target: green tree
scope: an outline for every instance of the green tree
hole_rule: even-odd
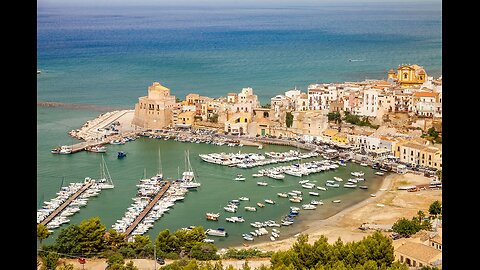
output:
[[[61,230],[55,241],[54,247],[59,253],[72,254],[77,254],[81,252],[80,245],[80,236],[81,238],[80,228],[75,224],[71,224],[66,228]]]
[[[207,260],[216,260],[220,258],[219,255],[216,254],[217,250],[216,246],[210,243],[199,243],[192,247],[189,253],[190,257],[193,258],[204,261]]]
[[[37,238],[39,241],[40,245],[42,245],[42,241],[47,238],[50,234],[50,233],[46,227],[46,226],[42,224],[38,224],[37,227]]]
[[[213,114],[207,119],[211,122],[214,123],[218,123],[218,119],[219,115],[216,113],[214,114]]]
[[[134,266],[134,265],[133,261],[130,260],[125,266],[125,270],[138,270],[138,267]]]
[[[261,106],[263,108],[271,108],[271,104],[269,103],[266,104]]]
[[[73,264],[68,264],[65,262],[56,270],[74,270],[74,268]]]
[[[434,216],[436,217],[442,213],[442,207],[441,203],[437,200],[430,205],[429,210],[429,214]]]
[[[366,249],[367,249],[366,254],[368,254],[368,260],[372,260],[376,262],[380,265],[384,264],[388,266],[394,261],[394,249],[392,244],[392,240],[388,237],[377,231],[372,234],[366,237],[360,242],[365,245]]]
[[[166,230],[161,231],[157,236],[156,242],[155,243],[157,247],[157,251],[159,250],[165,253],[176,252],[174,253],[180,252],[179,246],[176,238],[173,234],[172,235],[168,229],[164,229]]]
[[[286,123],[286,127],[289,128],[293,125],[293,114],[291,112],[287,112],[286,114],[286,118],[285,123]]]
[[[436,131],[434,127],[432,127],[428,129],[427,132],[428,136],[433,137],[431,138],[436,139],[438,137],[439,133],[439,132]]]
[[[153,255],[153,244],[149,236],[147,234],[146,236],[140,235],[136,235],[133,242],[128,242],[128,247],[134,250],[135,254],[139,256],[140,257],[149,257]]]
[[[49,252],[42,258],[43,260],[43,269],[48,270],[55,270],[57,266],[58,261],[60,257],[57,253],[53,252]]]
[[[123,267],[125,263],[123,256],[119,253],[115,253],[115,254],[107,258],[107,265],[106,270],[121,269],[123,269]]]
[[[421,223],[425,217],[425,213],[421,210],[420,209],[417,213],[418,218]]]
[[[104,238],[106,230],[106,227],[100,223],[100,217],[95,217],[87,220],[82,221],[79,226],[80,234],[80,240],[79,244],[81,249],[82,254],[88,255],[87,256],[102,252],[106,247],[106,242]]]
[[[137,254],[134,249],[128,246],[126,247],[122,247],[118,249],[118,252],[125,258],[137,258]]]
[[[436,175],[441,182],[442,180],[442,170],[437,170],[436,173]]]
[[[416,223],[405,218],[401,218],[394,223],[392,227],[392,230],[400,235],[400,236],[405,237],[409,237],[414,234],[420,230],[420,226]]]
[[[339,112],[335,111],[336,112],[331,112],[327,114],[328,121],[335,121],[337,124],[337,122],[341,122],[341,116]]]
[[[125,235],[124,233],[120,233],[113,229],[109,229],[107,233],[105,238],[106,244],[109,248],[111,250],[116,251],[120,248],[125,247],[129,244],[125,241]]]

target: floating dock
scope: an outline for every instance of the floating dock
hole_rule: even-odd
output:
[[[136,227],[150,211],[158,201],[170,187],[171,183],[170,181],[166,181],[165,185],[159,192],[138,216],[130,226],[126,229],[125,234],[126,239],[133,231]]]
[[[82,188],[75,193],[70,197],[56,209],[46,218],[39,224],[45,225],[58,215],[60,213],[74,200],[92,185],[93,185],[94,182],[92,181],[88,181],[90,182],[85,183]]]

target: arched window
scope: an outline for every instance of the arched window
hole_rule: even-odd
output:
[[[404,73],[404,79],[407,79],[408,77],[408,73]]]

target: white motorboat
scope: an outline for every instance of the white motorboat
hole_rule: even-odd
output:
[[[286,198],[289,196],[287,195],[289,194],[280,192],[276,194],[280,197]]]
[[[333,183],[329,183],[327,180],[327,183],[325,185],[328,187],[333,187],[338,188],[339,186],[339,184],[335,183],[331,184]]]
[[[239,200],[245,201],[249,201],[249,198],[247,197],[240,197]]]
[[[213,236],[219,236],[224,237],[228,236],[228,233],[226,232],[224,228],[219,228],[217,229],[208,229],[204,232],[208,235]]]
[[[274,201],[270,199],[265,199],[264,201],[267,203],[271,204],[275,204],[275,201]]]
[[[343,179],[339,177],[333,177],[333,179],[339,182],[343,181]]]
[[[364,176],[364,173],[359,171],[360,172],[351,172],[351,176],[352,175],[356,177],[359,177]]]
[[[317,192],[309,192],[309,195],[315,196],[319,196],[319,193]]]
[[[238,181],[245,181],[246,178],[242,176],[244,175],[241,174],[237,174],[237,177],[233,180]]]
[[[238,210],[230,205],[225,207],[224,208],[225,211],[234,213]]]
[[[340,200],[334,200],[331,202],[336,203],[340,203],[342,201]]]
[[[247,206],[243,208],[247,211],[251,211],[254,212],[258,210],[254,207]]]
[[[253,177],[262,177],[263,175],[264,174],[257,173],[256,174],[252,174]]]
[[[327,190],[327,188],[319,186],[317,186],[317,189],[325,191]]]
[[[257,182],[257,185],[262,186],[266,186],[269,184],[266,182]]]
[[[305,184],[303,184],[302,187],[308,189],[313,189],[315,186],[315,184],[307,183]]]
[[[321,201],[313,200],[309,203],[312,205],[323,205],[323,202]]]
[[[302,208],[305,210],[315,210],[316,208],[316,206],[314,205],[309,204],[305,204],[301,206],[303,207]]]

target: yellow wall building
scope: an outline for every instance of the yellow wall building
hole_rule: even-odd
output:
[[[148,87],[148,96],[139,97],[139,101],[135,105],[135,110],[134,117],[131,124],[147,129],[161,129],[169,126],[173,124],[173,117],[172,112],[176,107],[176,101],[175,96],[170,95],[170,89],[162,85],[158,82],[154,82],[151,86]]]
[[[192,111],[185,111],[187,112],[183,112],[178,115],[177,125],[188,126],[192,126],[194,122],[194,120],[196,113]]]
[[[347,135],[345,133],[341,132],[337,132],[334,136],[333,134],[332,140],[335,142],[342,144],[348,144],[348,142]]]
[[[415,64],[413,65],[402,65],[397,68],[397,73],[392,69],[389,70],[388,75],[388,79],[392,79],[404,87],[408,87],[419,86],[426,81],[427,75],[424,68]]]

